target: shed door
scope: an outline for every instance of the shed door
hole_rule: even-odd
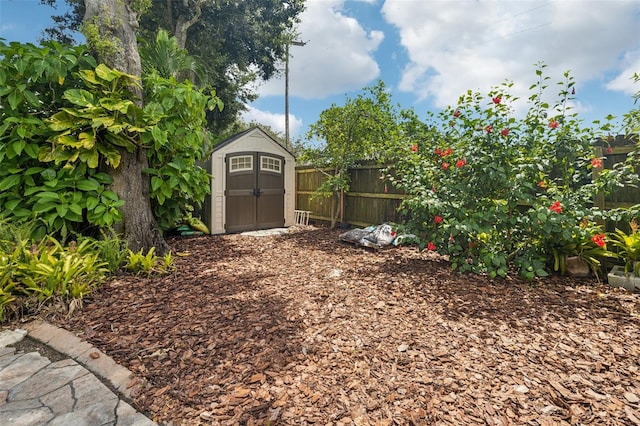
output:
[[[226,215],[226,232],[239,232],[251,230],[265,229],[284,226],[284,158],[275,154],[253,152],[247,153],[240,153],[226,154],[226,189],[225,193]]]

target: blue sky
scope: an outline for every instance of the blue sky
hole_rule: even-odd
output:
[[[610,114],[620,116],[634,107],[632,95],[640,90],[640,84],[633,84],[631,77],[635,71],[640,73],[640,0],[313,0],[309,0],[298,30],[305,47],[291,47],[289,109],[292,138],[303,136],[309,125],[317,121],[320,112],[333,104],[342,105],[346,95],[352,97],[381,78],[402,108],[412,108],[422,117],[428,111],[437,112],[456,101],[468,88],[483,93],[507,80],[514,82],[512,93],[525,99],[530,95],[528,87],[535,82],[535,63],[541,61],[547,65],[545,73],[551,77],[549,96],[555,95],[555,83],[562,80],[562,74],[569,69],[576,82],[575,109],[586,124]],[[53,9],[39,5],[37,0],[0,0],[0,36],[9,41],[36,42],[43,28],[50,25]],[[259,99],[251,105],[245,119],[258,121],[284,133],[284,79],[280,77],[258,85]],[[516,111],[525,111],[526,104],[513,105]]]

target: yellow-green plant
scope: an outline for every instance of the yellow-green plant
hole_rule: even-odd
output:
[[[106,263],[106,266],[110,273],[115,273],[123,267],[127,261],[128,254],[127,251],[127,243],[122,236],[118,235],[111,229],[108,231],[102,230],[102,235],[100,239],[94,241],[94,247],[101,260]]]
[[[81,298],[88,294],[92,289],[104,280],[107,272],[106,263],[101,261],[94,251],[94,242],[87,239],[78,244],[73,241],[66,247],[52,237],[48,237],[39,244],[34,244],[29,249],[23,245],[22,250],[23,260],[18,264],[16,269],[17,275],[20,279],[23,292],[29,295],[34,293],[41,303],[53,297],[60,297],[64,300]]]
[[[10,259],[7,255],[0,254],[0,322],[4,320],[4,308],[14,301],[15,297],[13,293],[16,283],[12,278],[13,274],[9,263]]]
[[[150,276],[154,274],[165,274],[171,270],[173,266],[173,260],[170,252],[163,257],[162,258],[155,255],[155,249],[153,246],[145,255],[142,249],[138,252],[133,252],[132,250],[128,250],[128,259],[126,265],[125,264],[126,269],[135,274],[141,273],[147,276]]]
[[[627,233],[619,229],[609,235],[613,245],[618,249],[617,253],[619,258],[623,260],[625,264],[625,274],[632,273],[636,276],[640,276],[640,226],[635,219],[630,221],[629,225],[630,231]]]
[[[36,243],[28,238],[19,238],[23,225],[16,227],[2,221],[0,240],[0,321],[5,319],[6,308],[22,301],[28,305],[32,301],[36,301],[39,306],[51,300],[75,304],[104,280],[108,271],[96,250],[94,239],[86,239],[78,243],[72,241],[66,246],[54,238],[49,236]]]

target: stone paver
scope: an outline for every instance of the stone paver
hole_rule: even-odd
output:
[[[97,376],[107,381],[122,393],[130,392],[131,373],[112,359],[71,333],[43,322],[35,322],[27,325],[24,330],[7,330],[0,332],[0,425],[20,426],[51,425],[77,426],[100,425],[127,426],[151,426],[156,425],[109,389]],[[71,357],[54,363],[37,352],[17,353],[14,348],[5,346],[18,343],[27,333],[32,337]]]

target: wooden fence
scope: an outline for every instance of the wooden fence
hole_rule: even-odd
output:
[[[365,163],[348,170],[351,183],[349,192],[345,194],[345,215],[344,222],[357,226],[366,226],[390,221],[402,222],[398,209],[404,196],[403,192],[395,188],[388,182],[382,179],[384,167]],[[322,183],[325,174],[309,166],[298,166],[296,170],[296,209],[310,211],[311,220],[331,221],[332,202],[330,198],[323,197],[314,192]]]
[[[384,167],[369,163],[364,163],[349,170],[349,176],[351,181],[350,190],[345,196],[345,215],[344,222],[356,226],[368,226],[390,221],[400,223],[403,219],[398,209],[404,196],[402,191],[394,188],[392,184],[382,178]],[[296,209],[310,211],[310,218],[315,220],[330,221],[331,217],[331,199],[320,196],[315,191],[322,183],[324,174],[310,166],[297,166],[296,171]],[[601,195],[594,200],[594,204],[603,209],[607,209],[632,206],[640,203],[640,188],[624,187],[605,197]],[[611,152],[608,152],[608,145],[596,146],[595,151],[595,157],[606,157],[603,168],[611,168],[614,164],[624,161],[629,153],[635,148],[632,141],[619,136],[611,144]],[[607,230],[611,231],[618,224],[607,224]]]

